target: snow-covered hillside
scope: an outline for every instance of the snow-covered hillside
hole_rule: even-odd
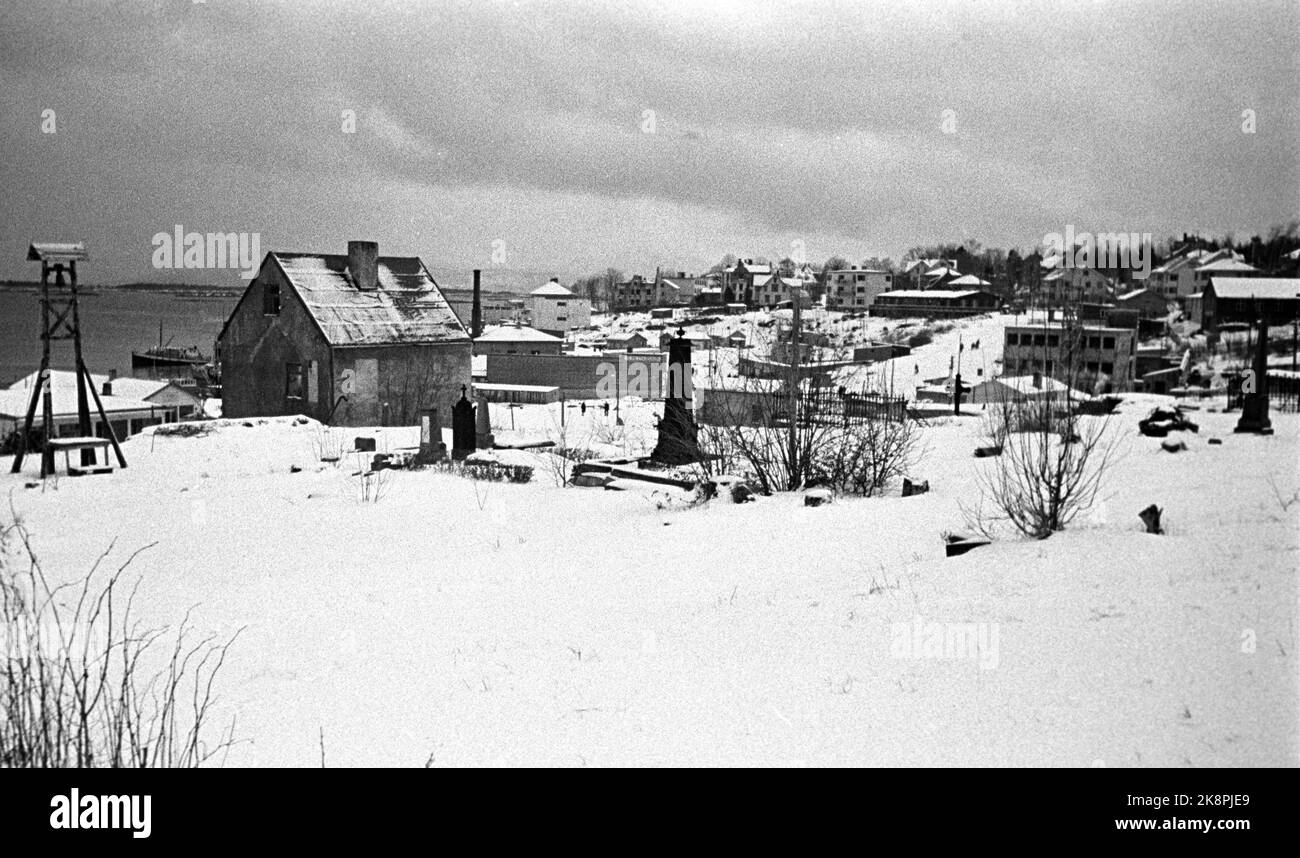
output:
[[[227,635],[246,625],[221,676],[221,714],[238,716],[231,765],[316,765],[323,733],[330,765],[517,764],[985,764],[1085,766],[1296,764],[1298,503],[1285,504],[1300,488],[1296,455],[1300,418],[1276,414],[1274,437],[1232,435],[1236,415],[1197,413],[1203,429],[1172,456],[1134,430],[1152,398],[1130,397],[1115,420],[1125,457],[1113,468],[1104,503],[1070,530],[1042,542],[1006,540],[948,560],[940,534],[964,526],[958,503],[976,499],[978,419],[937,421],[924,432],[929,451],[916,473],[933,491],[805,508],[795,494],[667,512],[640,493],[557,487],[540,469],[531,485],[481,483],[434,471],[393,472],[379,503],[362,503],[351,457],[336,465],[317,461],[321,449],[361,434],[378,436],[381,451],[414,443],[413,430],[335,431],[289,420],[223,421],[205,437],[138,436],[124,445],[130,468],[107,476],[56,480],[31,489],[35,459],[16,477],[0,459],[0,486],[29,529],[48,572],[66,579],[82,574],[114,539],[116,558],[156,540],[135,562],[143,620],[174,624],[191,605],[196,627]],[[924,641],[934,630],[974,629],[978,645],[935,654]],[[624,405],[628,431],[653,444],[651,409]],[[1165,507],[1166,536],[1144,534],[1136,513],[1151,502]],[[613,432],[580,422],[613,420],[592,408],[567,412],[573,432]],[[521,410],[518,425],[553,426],[556,412]]]

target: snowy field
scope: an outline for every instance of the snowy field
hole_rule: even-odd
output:
[[[876,765],[1219,766],[1297,763],[1297,573],[1300,503],[1282,503],[1300,489],[1297,416],[1274,414],[1275,437],[1233,436],[1236,415],[1197,412],[1201,434],[1186,436],[1189,451],[1171,456],[1134,428],[1156,398],[1135,396],[1115,419],[1125,457],[1112,471],[1105,502],[1070,530],[1041,542],[1008,539],[947,560],[940,534],[964,527],[959,502],[975,501],[979,420],[941,421],[924,431],[928,454],[914,476],[931,481],[931,494],[837,501],[806,509],[797,495],[665,511],[644,494],[560,487],[540,467],[531,485],[480,483],[434,471],[393,472],[378,503],[362,503],[352,457],[336,465],[318,461],[327,429],[286,419],[225,423],[201,438],[137,436],[123,446],[130,468],[107,476],[33,483],[36,459],[15,477],[0,458],[0,488],[25,522],[47,570],[67,580],[85,572],[111,542],[117,559],[156,540],[132,565],[146,621],[174,625],[191,605],[196,628],[228,635],[245,626],[221,676],[219,715],[238,719],[228,765],[319,765],[322,733],[329,765]],[[632,446],[653,444],[651,409],[625,403],[622,437],[598,409],[568,411],[568,431]],[[374,434],[382,451],[414,443],[414,430],[334,430],[337,442]],[[933,651],[927,643],[934,629],[977,629],[978,647]],[[518,410],[516,426],[541,431],[558,420],[555,407]],[[1152,502],[1165,508],[1166,536],[1145,535],[1136,513]],[[947,368],[940,348],[927,359]]]

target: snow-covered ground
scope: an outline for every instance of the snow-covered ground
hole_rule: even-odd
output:
[[[937,420],[924,432],[929,451],[914,475],[931,483],[929,495],[855,500],[807,509],[796,494],[672,511],[637,493],[559,487],[540,469],[531,485],[476,482],[431,470],[391,473],[379,503],[362,502],[351,455],[336,465],[318,462],[321,449],[374,434],[381,450],[414,444],[414,430],[330,430],[290,420],[224,421],[200,437],[138,436],[126,442],[127,470],[26,488],[39,464],[31,458],[20,477],[0,458],[0,488],[24,520],[49,573],[77,577],[116,539],[115,558],[156,540],[134,563],[144,620],[175,624],[191,605],[196,628],[227,634],[246,626],[222,673],[220,715],[238,717],[230,765],[317,765],[322,732],[329,765],[897,764],[1203,766],[1297,764],[1297,573],[1300,503],[1283,504],[1299,490],[1300,417],[1274,414],[1274,437],[1233,435],[1236,415],[1197,412],[1202,427],[1183,453],[1169,455],[1134,429],[1155,398],[1131,396],[1115,419],[1125,458],[1112,470],[1105,501],[1070,530],[1042,542],[1007,539],[948,560],[940,534],[964,526],[959,504],[975,501],[979,420]],[[628,446],[653,444],[651,408],[623,403],[624,434],[597,408],[567,411],[568,431]],[[927,647],[931,632],[967,628],[983,645],[936,654]],[[558,406],[517,410],[515,431],[539,433],[558,422]],[[1166,536],[1144,534],[1136,513],[1152,502],[1165,508]],[[942,341],[907,362],[930,361],[920,373],[947,371]]]

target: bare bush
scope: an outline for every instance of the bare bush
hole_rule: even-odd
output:
[[[1001,454],[983,459],[984,465],[977,475],[981,495],[974,509],[964,509],[968,524],[988,537],[999,523],[1007,522],[1024,535],[1041,539],[1066,528],[1075,517],[1091,508],[1101,492],[1107,470],[1116,458],[1118,435],[1110,430],[1109,416],[1089,417],[1079,414],[1080,402],[1068,387],[1058,390],[1049,385],[1040,397],[1018,402],[1009,399],[989,405],[985,435],[1001,448]]]
[[[594,458],[590,450],[591,436],[584,442],[570,443],[569,426],[553,426],[553,431],[547,435],[555,442],[555,446],[549,448],[544,459],[547,471],[551,474],[557,487],[564,487],[571,484],[573,476],[573,466]]]
[[[114,548],[110,545],[83,579],[59,586],[51,585],[20,522],[0,531],[0,607],[4,628],[4,686],[0,693],[0,767],[197,767],[226,752],[233,743],[234,721],[227,730],[209,736],[215,680],[238,633],[221,644],[212,635],[194,642],[188,612],[173,636],[166,628],[144,628],[133,616],[136,587],[126,592],[121,577],[144,548],[130,555],[113,573],[101,574],[99,569]],[[164,666],[152,673],[145,666],[159,649],[166,656]],[[17,541],[23,554],[16,558],[6,550],[5,541]]]
[[[820,479],[840,493],[872,496],[882,493],[908,473],[918,462],[923,450],[917,424],[904,416],[900,419],[872,417],[846,425],[834,434],[816,458],[814,469]]]
[[[920,453],[919,435],[914,424],[906,419],[901,400],[896,401],[888,392],[851,395],[843,389],[835,390],[817,378],[805,379],[793,388],[777,379],[732,379],[705,392],[706,401],[699,436],[706,474],[738,473],[752,478],[764,494],[826,483],[846,492],[876,495],[914,464]]]

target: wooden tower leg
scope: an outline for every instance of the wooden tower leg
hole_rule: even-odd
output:
[[[53,431],[52,378],[49,377],[50,372],[47,368],[45,382],[43,386],[43,421],[45,432],[45,442],[43,446],[41,475],[42,479],[55,473],[55,463],[54,450],[49,442],[53,437]]]
[[[14,459],[11,469],[11,473],[16,473],[20,471],[26,450],[26,442],[32,430],[36,409],[44,387],[47,383],[48,367],[44,361],[37,375],[37,381],[33,388],[32,393],[21,432],[17,440],[17,445]]]
[[[114,452],[121,468],[126,468],[127,464],[112,426],[105,413],[98,393],[93,384],[88,371],[83,365],[80,370],[83,379],[93,397],[99,416],[105,427]]]
[[[69,261],[68,266],[72,323],[72,331],[77,382],[78,418],[79,434],[83,436],[93,435],[86,388],[89,384],[93,388],[93,382],[85,366],[83,356],[79,316],[79,303],[77,291],[77,279],[75,261]],[[87,448],[80,451],[80,459],[82,467],[97,464],[96,454],[93,448]],[[58,275],[58,284],[62,284],[63,274],[61,270]]]

